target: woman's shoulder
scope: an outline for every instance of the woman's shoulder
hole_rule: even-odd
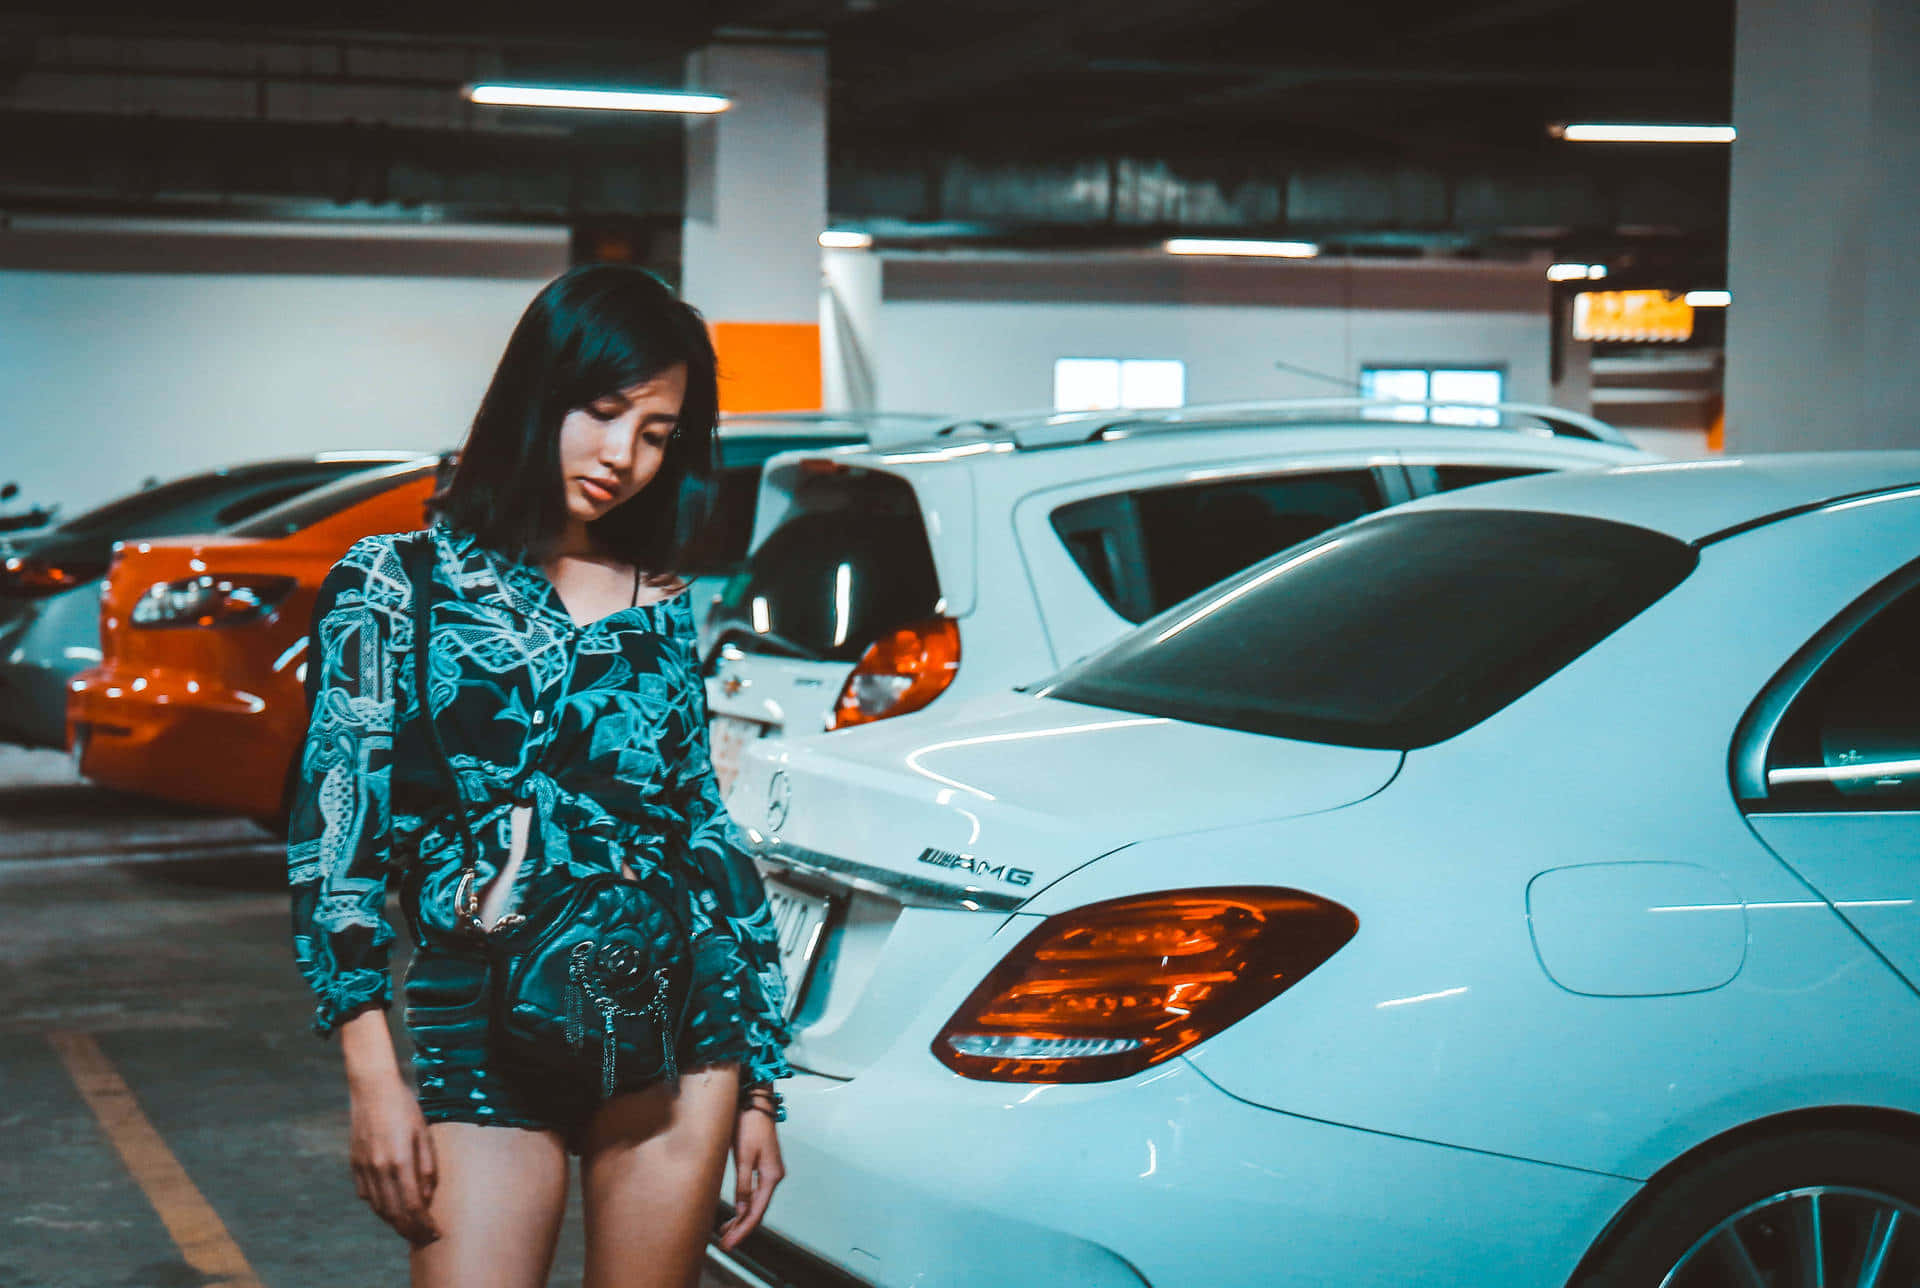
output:
[[[432,530],[416,532],[371,534],[357,539],[331,567],[322,582],[319,597],[321,605],[330,605],[345,596],[372,606],[394,610],[404,609],[409,600],[409,581],[405,568],[404,552],[408,544]]]

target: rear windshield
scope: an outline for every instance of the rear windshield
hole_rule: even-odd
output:
[[[325,487],[306,493],[265,511],[228,529],[229,534],[242,537],[271,539],[290,535],[329,518],[355,505],[432,471],[434,466],[429,462],[391,465],[362,470]]]
[[[69,535],[164,537],[217,529],[306,490],[367,467],[363,465],[305,460],[261,465],[188,476],[125,495],[80,514],[60,524],[57,531]]]
[[[716,639],[749,652],[818,660],[855,661],[875,639],[906,624],[934,615],[941,597],[922,517],[910,486],[896,477],[858,471],[803,479],[787,517],[749,557],[745,569],[731,580],[712,621]]]
[[[1449,739],[1522,696],[1678,584],[1695,565],[1695,552],[1674,538],[1635,527],[1583,517],[1505,511],[1438,511],[1374,518],[1294,548],[1170,610],[1055,678],[1042,692],[1053,698],[1281,737],[1357,746],[1411,749]]]
[[[750,547],[763,462],[776,454],[798,448],[816,448],[865,441],[857,437],[835,437],[816,434],[801,438],[773,435],[721,435],[718,440],[719,466],[711,482],[711,506],[705,528],[687,550],[680,571],[693,576],[728,576],[740,570]]]

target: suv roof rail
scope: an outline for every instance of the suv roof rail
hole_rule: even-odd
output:
[[[1177,408],[1058,413],[1047,416],[961,421],[940,431],[944,436],[958,430],[1005,433],[1022,449],[1060,447],[1146,433],[1233,428],[1318,427],[1349,425],[1359,421],[1428,425],[1443,428],[1491,428],[1631,446],[1630,440],[1617,428],[1591,416],[1547,405],[1507,402],[1485,404],[1443,400],[1411,400],[1343,397],[1194,404]],[[1477,426],[1433,420],[1409,421],[1394,413],[1412,409],[1465,409],[1496,412],[1501,420],[1493,425]]]

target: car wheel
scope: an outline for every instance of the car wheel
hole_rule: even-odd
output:
[[[1574,1288],[1771,1288],[1775,1285],[1828,1285],[1832,1288],[1901,1288],[1920,1283],[1920,1144],[1858,1130],[1828,1130],[1748,1144],[1652,1185],[1625,1220],[1593,1254]]]

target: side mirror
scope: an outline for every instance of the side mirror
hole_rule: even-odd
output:
[[[0,502],[11,500],[20,493],[18,483],[11,481],[0,487]]]

